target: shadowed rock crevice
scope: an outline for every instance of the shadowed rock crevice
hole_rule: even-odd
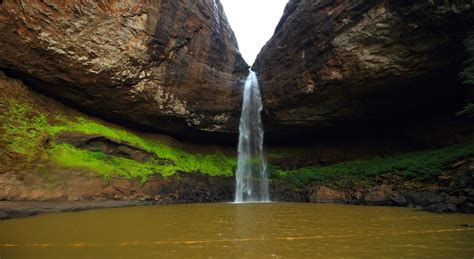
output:
[[[151,159],[162,164],[169,164],[173,162],[160,158],[155,154],[138,147],[129,144],[124,142],[118,141],[99,135],[89,135],[78,133],[62,133],[54,138],[54,142],[57,144],[68,144],[81,149],[101,152],[107,155],[121,157],[141,162],[146,162]]]

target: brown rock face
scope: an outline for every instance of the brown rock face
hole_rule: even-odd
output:
[[[327,187],[324,186],[316,188],[316,190],[311,190],[310,193],[309,197],[309,201],[313,203],[344,203],[347,198],[345,193],[341,191],[337,191]]]
[[[112,1],[108,0],[60,1],[13,0],[0,2],[0,69],[27,78],[40,90],[85,110],[107,118],[146,127],[178,133],[189,133],[191,129],[203,132],[229,132],[237,129],[241,100],[240,80],[247,76],[247,65],[240,55],[236,41],[219,1],[168,0],[154,1],[138,0]]]
[[[117,177],[107,180],[83,171],[70,171],[58,170],[46,181],[36,174],[19,174],[11,172],[0,174],[0,185],[1,189],[0,196],[0,201],[60,201],[101,200],[152,200],[158,203],[183,203],[231,201],[233,193],[233,178],[225,177],[210,177],[198,174],[185,173],[180,175],[166,178],[159,176],[153,176],[144,185],[137,181],[132,181]]]
[[[418,114],[427,118],[426,114],[455,105],[462,96],[457,77],[465,57],[462,42],[467,32],[474,27],[474,6],[471,0],[451,1],[437,1],[362,0],[358,1],[340,0],[290,0],[273,37],[261,51],[254,66],[258,73],[264,101],[266,120],[266,129],[272,134],[292,134],[299,130],[345,126],[349,123],[389,119],[393,117]]]

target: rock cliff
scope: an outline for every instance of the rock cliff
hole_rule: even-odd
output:
[[[189,133],[193,130],[204,132],[228,132],[237,130],[241,99],[240,80],[247,76],[247,65],[240,55],[236,41],[219,0],[194,1],[190,0],[164,0],[158,1],[137,0],[116,1],[104,0],[69,1],[51,0],[46,1],[20,0],[16,1],[0,1],[0,69],[28,81],[41,91],[91,113],[127,124],[141,126],[180,134]]]
[[[0,73],[0,162],[0,202],[0,219],[49,211],[77,210],[90,208],[162,203],[225,202],[232,200],[235,180],[233,176],[237,164],[235,150],[207,144],[191,144],[175,140],[167,136],[130,130],[84,114],[34,91],[18,80],[9,78]],[[376,205],[418,206],[435,211],[456,211],[473,212],[473,201],[474,144],[468,142],[470,129],[453,125],[444,125],[455,130],[432,131],[432,135],[424,135],[426,143],[418,143],[423,146],[432,145],[428,150],[412,153],[406,149],[410,142],[405,140],[397,140],[396,146],[380,140],[375,144],[361,139],[361,144],[346,141],[339,146],[329,143],[316,146],[288,148],[271,148],[267,150],[270,163],[268,170],[271,177],[271,196],[273,201],[304,202],[331,202]],[[439,138],[447,142],[435,144]],[[51,203],[38,203],[33,201],[48,201]],[[440,149],[437,145],[448,146]],[[70,204],[63,201],[76,201]]]
[[[347,133],[347,126],[356,122],[389,120],[398,117],[413,116],[418,113],[426,118],[435,114],[437,110],[450,109],[460,103],[463,93],[457,76],[466,57],[462,43],[474,23],[474,5],[471,0],[457,1],[422,1],[368,0],[363,1],[335,0],[290,0],[273,37],[261,51],[254,66],[258,73],[264,101],[267,130],[275,134],[292,134],[296,131],[320,129],[335,126],[341,128]]]
[[[130,129],[135,126],[187,136],[237,133],[242,99],[241,89],[248,72],[219,0],[126,0],[120,1],[0,0],[0,163],[0,200],[21,201],[75,201],[118,200],[153,203],[206,202],[230,201],[234,192],[235,148],[181,142],[164,135],[146,133]],[[290,135],[291,149],[272,147],[267,150],[273,201],[331,202],[376,205],[419,206],[432,211],[474,211],[474,164],[473,123],[444,116],[443,111],[453,116],[466,94],[457,77],[466,56],[462,42],[474,24],[474,5],[471,0],[355,0],[290,0],[274,36],[263,49],[254,66],[259,75],[265,110],[265,129],[270,136]],[[401,136],[371,134],[351,136],[355,124],[394,131]],[[339,129],[344,136],[327,137],[313,145],[314,136],[307,137],[298,132],[314,132],[319,129]],[[385,121],[403,119],[399,127],[391,129]],[[8,216],[0,207],[0,219]],[[121,122],[121,126],[108,121]]]

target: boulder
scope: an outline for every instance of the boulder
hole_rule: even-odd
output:
[[[452,212],[457,212],[458,210],[456,205],[454,204],[444,203],[441,203],[437,204],[433,204],[425,208],[424,209],[431,212],[443,213]]]
[[[406,201],[404,197],[397,191],[395,190],[394,186],[384,184],[378,185],[368,190],[364,197],[365,204],[370,205],[405,205]]]
[[[474,201],[469,201],[467,202],[466,202],[460,206],[459,211],[466,213],[474,213]]]
[[[345,192],[338,191],[324,186],[322,186],[314,189],[313,189],[312,193],[310,193],[309,197],[309,201],[313,203],[345,203],[347,199],[347,196]]]
[[[438,194],[426,191],[409,191],[403,194],[406,200],[408,205],[415,206],[427,207],[431,205],[436,204],[444,203],[448,198],[447,194],[444,193]]]

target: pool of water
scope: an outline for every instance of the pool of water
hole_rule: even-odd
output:
[[[385,257],[474,258],[474,229],[462,225],[474,223],[474,216],[459,214],[434,214],[406,208],[303,204],[293,203],[271,203],[267,204],[212,204],[178,205],[108,209],[68,213],[48,214],[32,217],[0,221],[0,259],[21,258],[162,258],[177,257],[198,258],[221,257],[257,258],[288,257],[296,258],[319,257]]]

